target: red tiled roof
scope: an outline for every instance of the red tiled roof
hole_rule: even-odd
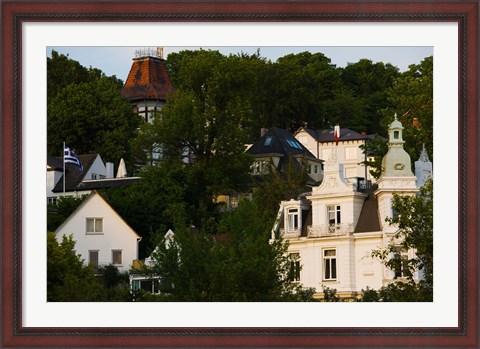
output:
[[[129,100],[141,100],[145,99],[166,100],[168,93],[172,92],[174,89],[165,67],[163,59],[152,57],[142,57],[140,58],[135,58],[124,86],[122,89],[122,95]]]

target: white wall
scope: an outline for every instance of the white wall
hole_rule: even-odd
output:
[[[99,250],[99,255],[98,261],[100,265],[107,265],[112,263],[112,250],[122,250],[122,265],[116,265],[120,271],[129,271],[132,261],[138,258],[137,235],[113,210],[98,194],[94,193],[77,209],[56,232],[57,241],[61,242],[63,235],[68,235],[73,234],[73,238],[76,242],[75,249],[77,254],[80,254],[86,265],[89,261],[89,250]],[[86,234],[86,217],[94,217],[103,218],[103,233],[99,234]]]
[[[89,180],[93,179],[91,174],[98,174],[96,175],[106,176],[106,167],[103,161],[100,156],[101,155],[98,155],[91,166],[90,167],[83,178],[85,179],[83,180]],[[97,178],[95,179],[99,179],[101,178]]]

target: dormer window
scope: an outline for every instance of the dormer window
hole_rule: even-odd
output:
[[[287,212],[287,222],[288,226],[287,227],[289,232],[293,232],[299,229],[299,209],[297,208],[289,208]]]
[[[270,137],[266,137],[264,141],[264,146],[269,147],[267,146],[271,146],[273,138],[269,136]]]

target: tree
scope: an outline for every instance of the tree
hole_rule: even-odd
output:
[[[156,137],[154,141],[162,146],[165,161],[178,161],[182,153],[187,150],[195,158],[195,163],[191,168],[191,174],[196,183],[198,198],[198,206],[208,206],[213,195],[245,189],[249,179],[250,156],[244,152],[248,134],[245,130],[253,116],[248,98],[242,98],[252,83],[250,70],[244,68],[245,62],[237,56],[223,57],[217,51],[201,51],[188,52],[173,56],[182,64],[175,64],[176,74],[173,79],[178,84],[173,95],[153,121]]]
[[[96,278],[93,267],[83,265],[83,261],[80,256],[75,254],[74,248],[75,244],[71,236],[63,236],[62,242],[58,243],[54,233],[48,233],[47,238],[47,301],[56,301],[65,302],[80,301],[84,302],[99,301],[103,299],[102,287]]]
[[[161,240],[154,254],[157,269],[161,275],[163,291],[168,299],[178,301],[288,301],[311,300],[312,291],[303,289],[289,279],[290,261],[286,253],[287,245],[278,240],[269,243],[271,226],[259,217],[256,213],[255,203],[242,200],[237,210],[227,213],[220,223],[219,228],[224,234],[213,235],[190,229],[176,232],[174,240],[168,244]]]
[[[362,151],[367,154],[367,160],[362,162],[362,164],[366,164],[368,166],[370,174],[377,179],[381,176],[382,172],[382,161],[384,157],[388,151],[388,143],[380,136],[376,134],[373,139],[367,139],[366,143],[359,146]]]
[[[425,58],[419,65],[410,65],[409,70],[401,74],[395,81],[392,87],[387,90],[390,107],[386,108],[382,110],[383,117],[382,121],[382,125],[386,130],[392,121],[396,112],[398,117],[404,128],[403,135],[405,142],[404,148],[412,159],[418,159],[424,143],[430,159],[433,161],[433,56]]]
[[[49,93],[47,103],[47,146],[48,154],[52,156],[59,156],[62,152],[62,145],[64,141],[79,154],[100,153],[104,161],[109,161],[118,163],[123,157],[129,167],[133,165],[133,156],[131,148],[131,142],[136,135],[141,119],[138,115],[134,113],[129,102],[121,96],[120,92],[123,82],[115,77],[107,77],[99,70],[82,68],[78,62],[69,60],[66,56],[57,54],[52,52],[52,57],[49,61],[47,74]]]
[[[269,174],[261,178],[256,184],[254,188],[254,199],[257,204],[258,214],[264,220],[272,224],[277,214],[279,207],[279,203],[283,200],[287,200],[296,198],[302,193],[308,191],[307,182],[308,177],[306,164],[296,165],[296,159],[290,158],[285,168],[285,173],[280,173],[274,165],[270,161],[269,168]]]
[[[381,298],[388,299],[397,299],[401,297],[416,300],[420,299],[424,301],[433,300],[433,180],[429,179],[422,187],[418,195],[414,196],[401,196],[394,194],[392,208],[397,214],[393,217],[387,219],[388,223],[398,225],[398,231],[395,236],[395,240],[391,241],[386,248],[373,251],[372,255],[380,260],[388,267],[393,270],[403,268],[408,278],[408,283],[396,282],[380,291],[386,292]],[[410,250],[415,250],[415,257],[405,261],[400,258],[400,254]],[[413,276],[415,271],[420,271],[423,275],[423,280],[417,283],[413,280]]]
[[[80,196],[65,196],[59,197],[56,203],[48,205],[47,212],[47,231],[55,231],[75,210],[85,199],[88,195],[82,195]]]
[[[155,233],[171,229],[175,230],[188,224],[191,220],[187,214],[188,203],[189,199],[186,191],[187,185],[187,172],[181,165],[163,164],[162,165],[144,168],[140,173],[142,180],[127,187],[116,187],[103,190],[102,195],[107,201],[142,238],[139,254],[142,258],[148,256],[155,246]]]

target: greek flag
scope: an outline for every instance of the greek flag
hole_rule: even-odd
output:
[[[74,165],[78,167],[80,172],[83,172],[83,167],[78,157],[73,151],[69,149],[69,147],[65,145],[64,148],[64,163]]]

